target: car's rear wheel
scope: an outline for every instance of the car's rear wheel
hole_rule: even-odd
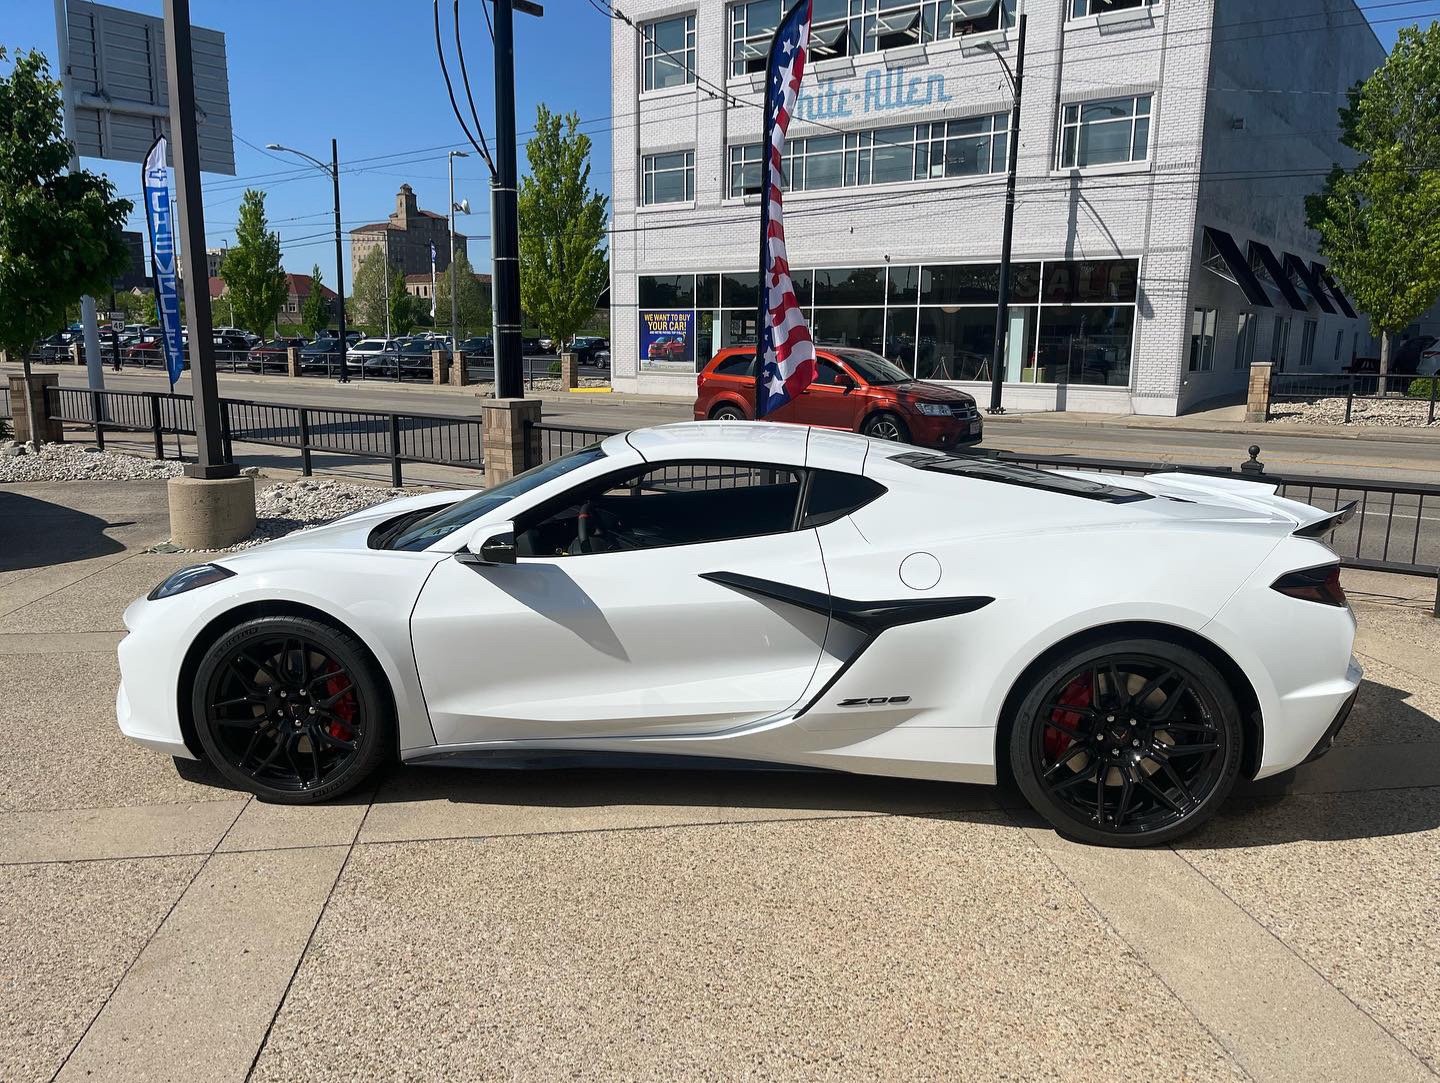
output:
[[[744,416],[738,407],[731,404],[723,404],[714,408],[710,414],[710,419],[718,421],[734,421],[745,420]]]
[[[908,428],[902,420],[892,413],[881,412],[872,415],[864,422],[861,432],[865,435],[873,438],[905,443],[909,443],[910,437]]]
[[[1013,721],[1009,753],[1014,778],[1031,805],[1063,834],[1092,843],[1130,847],[1164,843],[1192,831],[1212,815],[1234,787],[1241,766],[1243,737],[1239,704],[1224,678],[1203,656],[1185,646],[1159,639],[1124,639],[1090,644],[1068,651],[1031,681]]]
[[[202,657],[191,694],[194,725],[208,759],[228,780],[270,802],[309,805],[357,788],[393,749],[394,723],[387,695],[366,650],[353,635],[314,620],[290,617],[264,617],[248,620],[221,637]]]

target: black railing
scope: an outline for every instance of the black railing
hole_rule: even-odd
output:
[[[535,423],[528,423],[527,428],[533,436],[526,441],[527,455],[525,466],[530,468],[618,434],[625,430],[594,428],[583,428]],[[538,459],[535,453],[538,446]]]
[[[312,453],[318,452],[389,461],[392,481],[396,488],[403,484],[403,465],[408,462],[482,469],[481,419],[474,417],[331,408],[220,399],[222,439],[226,456],[233,459],[232,444],[243,443],[289,448],[300,452],[303,475],[312,474]],[[45,389],[46,417],[93,428],[97,445],[103,449],[106,431],[152,433],[156,458],[166,458],[165,436],[194,436],[193,401],[189,396],[152,392],[91,391],[87,389],[50,387]]]
[[[1285,410],[1286,406],[1330,403],[1337,414],[1343,410],[1343,421],[1347,424],[1380,413],[1389,424],[1434,425],[1437,417],[1437,403],[1440,399],[1440,376],[1428,376],[1366,373],[1272,372],[1268,420],[1296,412]]]

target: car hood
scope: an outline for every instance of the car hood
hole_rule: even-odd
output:
[[[963,390],[927,381],[913,380],[887,385],[879,385],[916,400],[947,403],[974,402],[973,395]]]
[[[437,510],[473,495],[479,490],[449,490],[395,499],[355,512],[326,524],[293,533],[279,539],[233,554],[228,554],[214,562],[240,570],[252,555],[261,556],[289,550],[344,550],[367,549],[370,534],[376,526],[398,515],[421,510]]]

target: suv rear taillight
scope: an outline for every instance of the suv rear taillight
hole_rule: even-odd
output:
[[[1340,567],[1337,563],[1291,572],[1282,576],[1271,585],[1273,589],[1294,598],[1339,607],[1347,606],[1347,599],[1340,582]]]

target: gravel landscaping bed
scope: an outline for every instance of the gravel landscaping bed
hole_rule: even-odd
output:
[[[535,376],[532,384],[529,380],[524,382],[525,390],[556,392],[563,390],[559,376]],[[608,378],[588,377],[580,377],[579,387],[607,387],[610,382]],[[494,392],[493,380],[485,380],[467,386],[474,389],[477,394]]]
[[[145,459],[126,454],[104,451],[86,445],[49,443],[41,445],[38,454],[27,445],[17,445],[13,440],[0,444],[0,483],[39,481],[164,479],[181,475],[184,466],[180,462]]]
[[[256,501],[257,527],[246,539],[226,549],[209,551],[232,551],[250,548],[304,529],[324,524],[344,516],[387,501],[428,491],[422,488],[383,488],[309,477],[291,482],[280,482],[258,490]],[[165,544],[150,551],[174,553],[207,551],[185,549]]]
[[[1393,399],[1368,399],[1356,398],[1352,404],[1351,424],[1374,426],[1389,426],[1419,428],[1440,428],[1440,408],[1437,408],[1437,420],[1433,425],[1428,422],[1429,400]],[[1342,397],[1324,398],[1311,403],[1274,403],[1271,407],[1271,422],[1323,425],[1344,425],[1346,399]]]

